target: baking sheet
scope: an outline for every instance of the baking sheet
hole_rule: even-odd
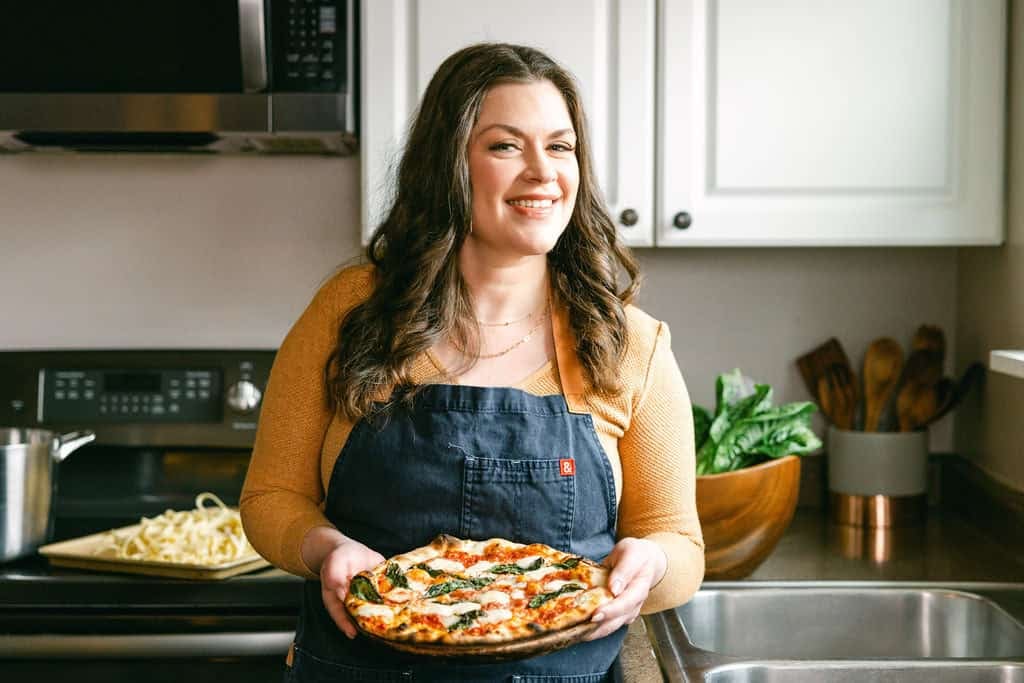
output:
[[[163,561],[126,559],[96,554],[98,550],[106,545],[106,539],[109,533],[135,533],[142,525],[133,525],[46,545],[39,548],[39,553],[47,557],[52,566],[104,571],[200,580],[221,579],[267,567],[269,563],[253,551],[229,562],[213,565],[175,563]]]

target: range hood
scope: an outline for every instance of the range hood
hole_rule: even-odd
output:
[[[304,154],[351,155],[356,149],[354,103],[346,93],[155,93],[151,94],[97,93],[0,93],[0,152],[66,151]]]

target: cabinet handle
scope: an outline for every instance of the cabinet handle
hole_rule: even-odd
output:
[[[622,225],[629,227],[636,225],[639,219],[638,214],[633,208],[627,208],[620,213],[619,220]]]
[[[690,214],[686,212],[678,212],[673,219],[673,224],[675,228],[682,230],[689,228],[692,223],[692,218]]]

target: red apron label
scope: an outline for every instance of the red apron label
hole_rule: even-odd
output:
[[[560,469],[560,474],[563,476],[574,476],[576,472],[575,467],[575,460],[571,458],[560,459],[559,463]]]

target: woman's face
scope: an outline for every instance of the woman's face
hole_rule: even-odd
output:
[[[580,178],[575,149],[577,140],[566,104],[561,94],[551,82],[546,80],[525,84],[504,84],[493,87],[485,96],[477,122],[470,136],[468,160],[472,194],[473,229],[468,238],[476,246],[514,257],[545,254],[552,249],[571,218]]]

